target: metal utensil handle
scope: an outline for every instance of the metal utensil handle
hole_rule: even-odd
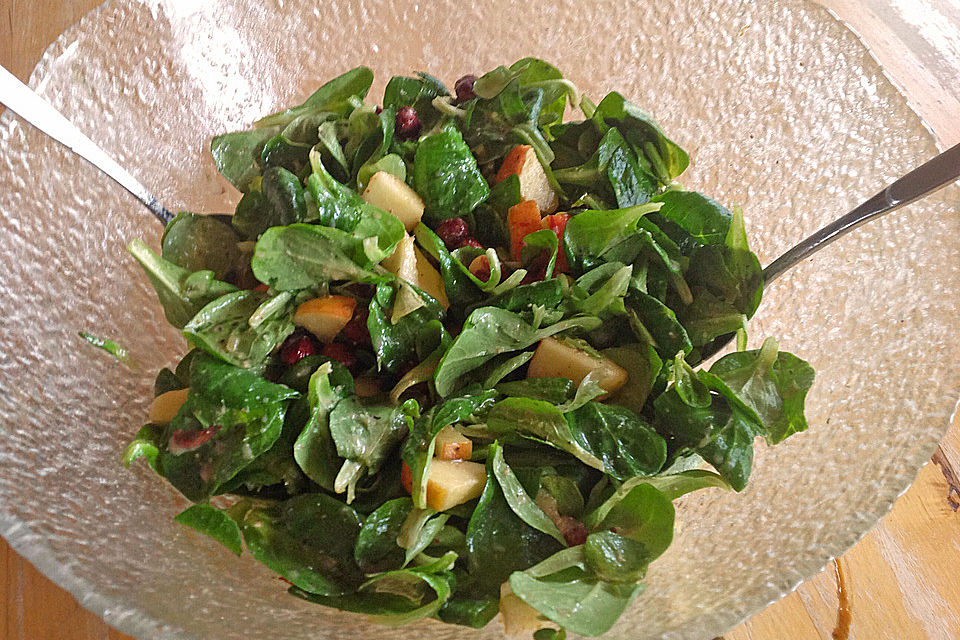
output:
[[[140,182],[114,160],[101,148],[80,131],[50,104],[41,98],[6,69],[0,66],[0,102],[27,122],[66,147],[92,164],[111,178],[149,208],[158,219],[165,224],[174,217]]]
[[[910,203],[960,178],[960,143],[908,173],[845,215],[806,238],[778,258],[763,270],[764,283],[768,284],[799,262],[865,222]]]

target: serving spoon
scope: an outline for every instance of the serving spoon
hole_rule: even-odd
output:
[[[129,192],[145,206],[164,224],[170,221],[174,216],[131,174],[108,155],[104,150],[85,135],[55,108],[43,99],[6,69],[0,65],[0,102],[27,122],[89,162]]]
[[[806,238],[775,260],[763,270],[764,288],[786,271],[824,247],[863,224],[932,193],[960,178],[960,143],[908,173],[846,214]],[[0,65],[0,101],[23,119],[95,166],[134,196],[165,225],[174,217],[141,183],[66,119],[62,114]],[[728,334],[717,338],[701,349],[702,358],[706,358],[716,353],[730,342],[736,334]]]

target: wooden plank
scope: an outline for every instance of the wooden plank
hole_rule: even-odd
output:
[[[1,0],[0,5],[0,64],[25,81],[29,76],[43,52],[63,31],[77,22],[81,17],[100,4],[100,0]]]
[[[15,556],[9,546],[4,539],[0,537],[0,640],[7,640],[13,637],[13,621],[15,597],[11,587],[16,582],[11,572]]]
[[[955,426],[946,436],[934,460],[923,469],[916,483],[897,503],[889,516],[869,535],[841,559],[852,618],[850,639],[899,638],[960,638],[960,583],[953,578],[953,568],[960,564],[960,538],[955,534],[960,503],[960,427]],[[945,54],[934,61],[917,53],[915,44],[904,40],[903,29],[892,28],[884,18],[893,0],[822,0],[863,37],[892,80],[906,92],[908,99],[933,129],[944,147],[960,141],[960,103],[953,83],[943,81],[943,64],[950,61],[949,18],[957,13],[956,0],[919,0],[910,3],[909,26],[934,46],[942,44]],[[71,597],[48,581],[0,540],[0,640],[62,639],[67,640],[131,640],[81,608]],[[839,601],[835,568],[831,565],[791,594],[725,636],[726,640],[832,639],[837,623]],[[45,47],[100,0],[0,0],[0,63],[25,81]]]

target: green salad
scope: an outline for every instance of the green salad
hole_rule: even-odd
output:
[[[706,487],[740,491],[747,484],[757,435],[772,445],[805,428],[804,399],[815,377],[811,367],[767,338],[759,350],[746,350],[746,323],[761,302],[762,267],[748,247],[742,214],[677,183],[689,159],[648,114],[614,91],[595,103],[546,61],[528,58],[457,82],[453,93],[427,73],[390,78],[379,106],[365,99],[374,75],[360,66],[324,84],[302,104],[262,118],[250,130],[214,137],[210,150],[221,173],[243,194],[233,215],[182,213],[167,225],[158,255],[137,239],[128,246],[155,288],[168,321],[182,331],[192,348],[177,365],[158,373],[148,421],[123,454],[126,466],[140,457],[194,504],[175,518],[241,555],[242,547],[288,582],[291,595],[396,625],[428,618],[480,628],[501,611],[506,631],[545,639],[606,633],[641,590],[646,569],[672,543],[676,497]],[[731,332],[738,335],[737,350],[698,370],[706,346]],[[584,119],[563,120],[568,102]]]

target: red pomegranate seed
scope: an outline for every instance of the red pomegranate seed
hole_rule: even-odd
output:
[[[588,535],[588,531],[583,523],[571,517],[565,516],[561,516],[559,526],[566,542],[568,546],[576,546],[584,544]]]
[[[528,284],[544,280],[546,276],[546,269],[550,260],[545,253],[542,253],[535,257],[527,268],[527,273],[522,282],[524,284]]]
[[[371,338],[367,326],[367,322],[369,311],[367,307],[359,305],[355,307],[354,315],[341,331],[341,335],[349,341],[355,344],[362,345],[367,345],[371,343]]]
[[[314,338],[304,333],[295,333],[286,339],[281,348],[280,354],[281,360],[284,364],[289,366],[295,364],[305,357],[317,354],[317,347]]]
[[[357,362],[356,357],[352,350],[345,345],[338,343],[327,343],[322,349],[321,354],[327,357],[337,361],[345,367],[350,368],[354,366]]]
[[[489,260],[486,255],[480,255],[473,259],[468,268],[468,269],[475,277],[484,282],[488,281],[491,274],[491,270]]]
[[[471,247],[479,249],[484,249],[483,245],[475,239],[471,238],[468,238],[461,242],[458,248],[467,247]]]
[[[194,431],[182,430],[175,431],[170,438],[168,449],[171,454],[176,455],[196,449],[214,437],[221,429],[222,425],[213,425],[204,429]]]
[[[396,125],[396,134],[402,140],[410,140],[416,138],[420,133],[422,126],[417,113],[413,107],[405,106],[398,110],[395,121]]]
[[[465,102],[476,97],[474,90],[474,85],[477,78],[475,75],[467,74],[458,79],[455,84],[456,102],[458,104]]]
[[[461,217],[447,219],[441,222],[437,225],[436,232],[438,236],[444,243],[448,249],[454,249],[459,247],[465,240],[469,238],[469,229],[467,224]]]

